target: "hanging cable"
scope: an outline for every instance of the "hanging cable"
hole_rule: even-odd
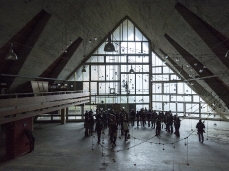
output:
[[[187,165],[189,165],[188,158],[188,136],[187,139]]]

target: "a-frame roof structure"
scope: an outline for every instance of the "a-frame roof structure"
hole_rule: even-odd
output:
[[[25,91],[25,84],[29,81],[34,80],[41,76],[49,78],[66,80],[71,73],[79,66],[85,62],[85,57],[89,56],[93,51],[119,23],[125,16],[129,16],[133,21],[151,42],[152,49],[162,60],[167,54],[169,57],[167,62],[175,71],[179,72],[183,64],[183,70],[190,74],[190,67],[184,67],[187,65],[191,66],[195,77],[189,78],[185,74],[181,75],[184,79],[198,82],[200,87],[196,87],[202,94],[207,96],[210,91],[224,106],[229,107],[229,102],[228,98],[229,92],[229,51],[229,31],[229,24],[228,20],[229,12],[229,4],[227,0],[215,1],[199,1],[173,0],[169,1],[147,0],[119,0],[115,1],[111,0],[88,1],[78,0],[56,1],[52,0],[48,1],[33,1],[25,0],[21,1],[12,0],[0,2],[1,13],[0,18],[0,66],[1,82],[7,82],[10,93]],[[9,50],[11,43],[14,43],[14,50],[20,60],[17,61],[6,61],[5,56]],[[204,86],[203,90],[199,88]],[[179,61],[175,60],[179,57]]]

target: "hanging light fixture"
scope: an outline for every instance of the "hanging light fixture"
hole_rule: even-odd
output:
[[[86,72],[85,66],[83,66],[82,72]]]
[[[111,52],[115,51],[115,47],[114,46],[111,42],[111,35],[109,31],[108,38],[108,43],[105,45],[104,50],[106,52]]]
[[[7,54],[5,58],[7,60],[18,60],[17,56],[13,51],[13,43],[11,43],[10,50]]]
[[[131,64],[131,69],[129,71],[132,75],[134,72],[133,67],[132,69],[132,65]]]

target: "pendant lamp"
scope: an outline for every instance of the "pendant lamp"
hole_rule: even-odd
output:
[[[11,43],[10,50],[7,54],[5,58],[5,60],[18,60],[17,56],[13,51],[13,43]]]
[[[111,52],[115,51],[115,47],[114,46],[111,42],[111,35],[109,31],[108,38],[108,43],[105,45],[104,50],[106,52]]]

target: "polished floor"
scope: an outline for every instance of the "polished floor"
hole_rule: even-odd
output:
[[[229,123],[221,121],[205,121],[206,130],[204,143],[199,143],[195,127],[197,120],[186,119],[181,121],[180,137],[177,137],[173,134],[163,131],[159,137],[155,137],[155,129],[140,126],[139,128],[130,126],[131,139],[125,142],[123,136],[118,135],[117,146],[112,149],[106,129],[102,144],[97,144],[96,136],[84,137],[84,132],[83,123],[67,123],[63,125],[56,123],[42,123],[34,125],[34,131],[36,136],[35,149],[32,153],[27,154],[8,161],[1,161],[0,166],[0,171],[84,171],[115,170],[126,171],[128,170],[157,171],[223,171],[228,170],[229,166]]]

